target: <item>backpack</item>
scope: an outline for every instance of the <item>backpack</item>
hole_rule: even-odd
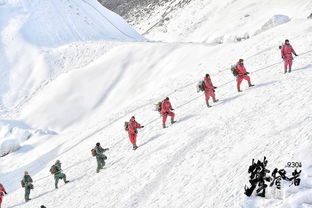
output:
[[[231,65],[231,70],[232,74],[236,77],[238,74],[237,70],[237,66],[235,65]]]
[[[96,155],[96,150],[95,149],[91,149],[91,154],[94,158]]]
[[[21,180],[21,184],[22,188],[25,188],[25,184],[23,180]]]
[[[124,127],[125,131],[129,131],[129,130],[128,126],[129,122],[125,122],[124,125]]]
[[[159,103],[155,104],[155,110],[159,112],[160,113],[161,113],[162,107],[162,102],[157,102]]]
[[[58,171],[56,166],[54,165],[52,165],[50,169],[50,173],[52,174],[56,174],[57,172]]]
[[[196,87],[197,87],[197,92],[204,91],[205,90],[204,81],[199,81]]]

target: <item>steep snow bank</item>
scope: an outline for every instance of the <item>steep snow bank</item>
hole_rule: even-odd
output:
[[[0,108],[4,111],[12,110],[26,100],[52,78],[59,74],[64,72],[53,63],[55,56],[49,56],[50,52],[56,50],[55,47],[64,47],[64,45],[83,45],[76,42],[84,41],[93,42],[93,50],[100,50],[93,54],[93,57],[85,56],[84,63],[89,63],[107,51],[110,45],[102,41],[144,41],[145,39],[129,26],[121,17],[101,6],[96,0],[84,1],[75,0],[58,2],[47,0],[28,0],[18,1],[11,0],[7,1],[3,1],[3,5],[0,9],[1,16],[0,25],[0,51],[2,55],[0,57],[0,67],[2,71],[0,91],[1,95]],[[59,54],[57,59],[75,59],[71,62],[76,62],[81,63],[76,52],[69,54]],[[66,68],[76,68],[74,64]],[[100,43],[103,47],[98,47]],[[79,63],[79,67],[83,66]]]

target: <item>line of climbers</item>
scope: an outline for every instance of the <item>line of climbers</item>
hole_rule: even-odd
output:
[[[58,189],[58,184],[59,180],[63,180],[65,185],[69,182],[66,178],[66,174],[64,174],[62,168],[61,169],[62,163],[58,160],[57,160],[54,165],[52,165],[50,169],[50,173],[54,176],[55,184],[55,189]],[[97,145],[92,150],[92,156],[95,156],[97,161],[97,167],[96,172],[99,173],[100,169],[103,169],[105,165],[105,160],[107,159],[106,155],[102,154],[106,151],[110,149],[107,148],[105,149],[101,147],[99,142],[95,144]],[[31,200],[30,195],[32,189],[34,189],[33,181],[31,177],[28,172],[29,171],[25,171],[24,174],[23,178],[21,181],[21,185],[23,189],[24,187],[25,192],[24,197],[26,203],[30,200]],[[7,194],[2,184],[0,184],[0,208],[1,208],[2,201],[4,194]],[[42,208],[44,208],[44,205],[41,205]]]
[[[54,174],[55,185],[55,189],[58,189],[58,183],[60,179],[64,179],[63,180],[65,184],[69,182],[70,181],[66,180],[66,176],[63,172],[63,171],[61,167],[62,164],[61,164],[60,160],[57,160],[54,165],[50,168],[50,172],[53,176]],[[21,185],[25,190],[25,192],[24,196],[25,202],[28,202],[30,199],[31,201],[30,194],[31,190],[34,189],[33,181],[31,177],[28,172],[29,171],[25,171],[24,174],[23,178],[21,181]],[[0,190],[0,194],[1,196],[1,191]],[[1,208],[1,203],[0,204],[0,208]],[[43,204],[42,207],[44,207]],[[1,190],[1,186],[0,188]],[[0,198],[1,199],[1,197]],[[1,200],[0,201],[1,202]]]
[[[206,74],[203,80],[198,83],[197,88],[197,92],[203,91],[204,92],[206,104],[208,108],[213,107],[209,103],[210,96],[215,104],[217,102],[220,100],[216,99],[215,90],[218,88],[214,86],[212,82],[209,74]],[[231,70],[233,74],[236,78],[237,90],[238,92],[242,92],[240,86],[243,80],[247,80],[249,88],[254,86],[251,81],[249,74],[250,74],[246,69],[244,65],[244,60],[240,58],[236,65],[231,65]],[[163,100],[163,101],[156,104],[156,110],[161,114],[162,118],[162,122],[163,128],[166,128],[166,121],[168,116],[172,117],[171,118],[171,124],[173,124],[177,121],[174,120],[176,114],[171,111],[175,110],[173,109],[168,97]],[[285,41],[279,48],[281,51],[281,56],[284,61],[284,65],[285,73],[287,73],[287,67],[290,74],[293,58],[292,54],[298,56],[292,47],[287,39]],[[129,121],[130,122],[125,122],[125,129],[128,133],[129,139],[133,146],[133,150],[136,150],[138,147],[136,143],[137,136],[138,132],[138,129],[145,128],[136,121],[133,115]]]
[[[176,114],[171,111],[174,111],[168,97],[166,97],[163,101],[158,103],[156,106],[156,110],[161,114],[162,118],[162,124],[163,128],[166,128],[166,124],[167,118],[169,115],[171,118],[171,124],[173,124],[177,121],[174,120],[175,115]],[[129,121],[130,122],[125,122],[124,127],[125,125],[125,129],[128,133],[129,139],[131,143],[133,146],[133,150],[135,150],[139,147],[136,144],[137,135],[138,133],[138,129],[145,128],[136,121],[134,116],[133,115]]]
[[[209,103],[210,96],[212,98],[214,103],[219,101],[215,95],[215,89],[217,89],[212,82],[209,74],[206,74],[203,80],[199,82],[197,86],[198,90],[196,91],[202,91],[204,92],[206,104],[208,108],[212,107]],[[244,60],[240,58],[236,65],[231,66],[231,70],[233,74],[236,78],[237,86],[237,91],[242,93],[240,86],[243,80],[247,81],[249,87],[255,86],[251,82],[249,75],[244,65]],[[171,118],[171,124],[173,124],[177,121],[174,120],[175,116],[174,110],[169,100],[169,97],[166,97],[163,101],[156,104],[156,109],[162,117],[162,127],[166,129],[166,121],[168,116],[172,117]],[[298,56],[290,44],[289,40],[285,40],[285,43],[278,47],[281,51],[281,55],[284,62],[284,73],[291,72],[293,60],[292,54]],[[145,128],[136,121],[133,115],[129,121],[130,122],[125,122],[125,129],[128,133],[129,139],[135,151],[138,147],[136,143],[138,131],[138,129]],[[91,151],[92,156],[96,157],[97,164],[96,173],[99,173],[101,169],[104,169],[105,161],[108,157],[103,152],[110,150],[107,148],[102,148],[99,142],[97,142],[95,147]],[[66,176],[63,172],[60,160],[57,160],[56,162],[50,169],[51,174],[54,175],[55,185],[55,189],[58,189],[58,181],[62,178],[65,184],[69,182],[66,178]],[[22,187],[25,189],[25,202],[31,200],[29,196],[32,189],[34,189],[33,181],[31,177],[27,171],[25,171],[24,176],[21,182]],[[0,184],[0,208],[4,194],[7,194],[2,184]]]

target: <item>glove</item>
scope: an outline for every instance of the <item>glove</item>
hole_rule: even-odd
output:
[[[144,128],[144,126],[141,126],[141,128]]]
[[[5,192],[4,191],[5,195],[9,194],[6,192]]]
[[[283,59],[284,59],[284,56],[280,57]]]
[[[295,56],[298,56],[296,53]]]
[[[212,91],[215,92],[215,90]]]
[[[214,89],[217,89],[217,87],[214,87]]]
[[[170,110],[175,110],[173,108]]]
[[[248,75],[250,73],[247,72],[245,73],[244,74],[244,75]]]

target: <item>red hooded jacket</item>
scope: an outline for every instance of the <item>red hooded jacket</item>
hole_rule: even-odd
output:
[[[245,66],[244,68],[244,63],[242,62],[238,62],[237,65],[237,70],[238,76],[244,76],[245,73],[247,73]]]
[[[162,113],[166,113],[171,111],[172,109],[172,108],[171,104],[169,100],[165,100],[162,102],[161,111]]]
[[[293,60],[293,58],[292,54],[296,54],[296,53],[290,44],[288,44],[290,45],[284,44],[281,50],[281,54],[284,60]]]
[[[216,87],[214,87],[210,78],[211,77],[205,77],[204,80],[205,91],[206,89],[211,90],[212,90]]]
[[[128,133],[131,134],[137,134],[137,128],[142,128],[141,125],[134,120],[132,119],[131,118],[128,124]]]

